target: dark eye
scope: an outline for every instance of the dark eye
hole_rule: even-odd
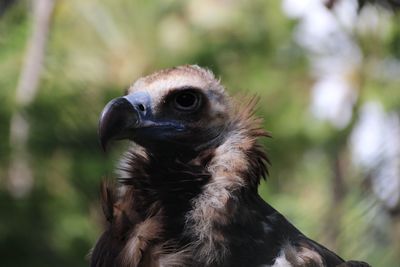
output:
[[[199,95],[193,92],[188,91],[186,92],[182,92],[176,95],[174,99],[174,104],[177,109],[184,111],[193,111],[198,108],[200,102],[200,98]]]

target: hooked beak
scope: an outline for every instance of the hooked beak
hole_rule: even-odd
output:
[[[133,131],[139,125],[141,120],[139,112],[125,97],[121,97],[112,100],[105,106],[101,114],[99,122],[98,132],[101,146],[105,152],[108,144],[111,140],[119,140],[129,138]]]
[[[107,148],[107,145],[113,140],[130,139],[143,146],[152,147],[159,146],[163,143],[171,143],[176,138],[180,136],[185,136],[186,128],[182,123],[172,120],[165,120],[157,118],[153,115],[150,95],[146,92],[136,92],[120,97],[112,100],[106,105],[101,114],[98,131],[100,142],[104,152]]]

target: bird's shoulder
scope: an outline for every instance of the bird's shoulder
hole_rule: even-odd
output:
[[[270,250],[265,254],[274,253],[273,257],[274,259],[272,264],[276,264],[276,266],[283,262],[287,262],[291,266],[295,267],[300,266],[336,266],[343,263],[345,261],[334,253],[322,245],[309,238],[293,225],[287,218],[258,196],[253,203],[253,208],[258,217],[256,221],[262,224],[262,231],[263,239],[267,240],[267,244],[269,248],[273,247],[276,248],[274,251]]]

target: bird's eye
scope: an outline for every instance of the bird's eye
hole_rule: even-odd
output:
[[[174,99],[174,103],[175,107],[179,110],[186,111],[193,111],[198,108],[198,107],[200,103],[200,99],[199,95],[193,92],[187,91],[186,92],[182,92],[176,95]]]

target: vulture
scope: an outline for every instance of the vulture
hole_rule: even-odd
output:
[[[102,206],[106,222],[105,230],[90,253],[90,266],[99,267],[242,267],[359,266],[370,266],[363,262],[344,260],[333,252],[305,236],[282,215],[262,199],[258,193],[258,184],[267,174],[268,159],[257,139],[270,135],[261,127],[261,120],[255,117],[253,111],[257,101],[253,99],[247,100],[230,98],[212,72],[196,65],[186,65],[163,70],[139,79],[127,90],[126,95],[112,100],[103,109],[99,123],[99,139],[104,150],[112,140],[128,139],[132,141],[119,164],[116,181],[103,181],[101,187]]]

